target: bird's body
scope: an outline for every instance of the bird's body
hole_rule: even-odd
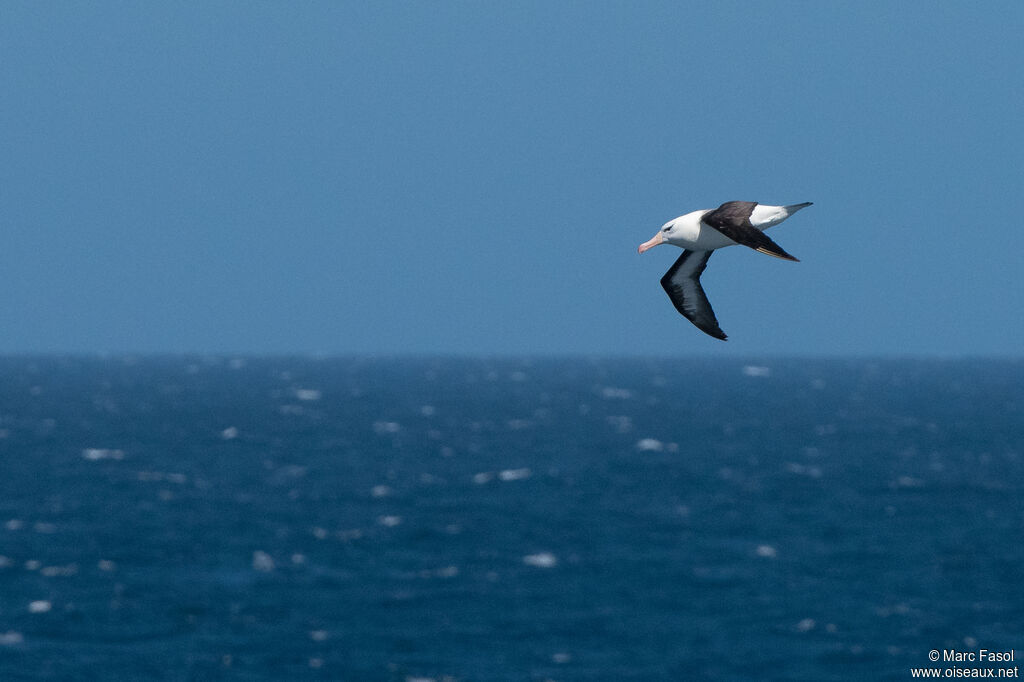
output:
[[[721,232],[701,222],[701,218],[709,211],[699,210],[678,217],[671,222],[675,227],[675,233],[672,240],[667,242],[685,249],[709,251],[737,244]]]
[[[717,209],[699,210],[680,216],[665,224],[653,238],[638,247],[639,254],[662,243],[679,246],[685,250],[660,281],[678,311],[704,332],[725,341],[726,336],[720,328],[700,283],[699,278],[714,250],[738,244],[742,244],[766,254],[787,260],[797,260],[763,234],[764,230],[779,224],[797,211],[812,204],[808,203],[785,206],[762,205],[755,202],[732,201],[724,203]]]

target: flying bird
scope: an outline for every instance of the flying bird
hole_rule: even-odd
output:
[[[699,280],[713,251],[720,248],[740,244],[765,254],[791,261],[798,261],[763,233],[767,229],[781,223],[797,211],[811,205],[811,202],[785,206],[769,206],[754,202],[730,201],[715,209],[698,210],[678,217],[666,223],[653,238],[637,247],[640,254],[660,244],[673,244],[685,250],[660,281],[676,309],[702,331],[716,339],[726,340],[727,336],[721,329]]]

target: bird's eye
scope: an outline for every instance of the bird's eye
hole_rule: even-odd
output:
[[[665,232],[669,232],[671,227],[672,226],[666,225],[668,226],[663,227],[662,231]]]

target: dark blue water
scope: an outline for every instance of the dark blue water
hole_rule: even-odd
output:
[[[690,360],[248,359],[182,358],[7,358],[0,362],[0,679],[109,680],[747,680],[907,680],[932,649],[1024,649],[1024,361]]]

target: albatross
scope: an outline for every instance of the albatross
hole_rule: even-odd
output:
[[[678,217],[664,224],[655,236],[638,247],[639,254],[661,244],[670,244],[683,248],[683,252],[660,281],[676,309],[699,329],[714,338],[726,340],[727,336],[721,329],[699,280],[713,251],[724,247],[741,244],[768,255],[791,261],[798,261],[762,232],[767,229],[779,224],[801,209],[810,206],[812,202],[783,206],[762,205],[756,202],[730,201],[715,209],[698,210]]]

